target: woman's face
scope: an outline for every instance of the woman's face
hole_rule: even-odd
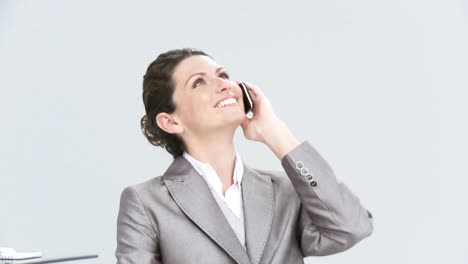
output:
[[[236,128],[243,122],[246,117],[245,115],[241,89],[235,81],[229,79],[228,72],[209,57],[200,55],[196,55],[185,59],[174,69],[173,75],[173,79],[175,87],[173,98],[176,105],[175,115],[180,123],[181,122],[184,129],[196,134],[218,130],[225,128]],[[227,98],[231,98],[222,105],[217,104]],[[235,102],[231,99],[234,98]]]

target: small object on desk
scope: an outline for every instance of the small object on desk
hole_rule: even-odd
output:
[[[98,255],[78,255],[80,256],[63,257],[59,257],[38,259],[18,262],[17,261],[10,263],[13,264],[41,264],[56,263],[60,263],[70,261],[81,260],[85,259],[98,258]]]
[[[21,260],[37,258],[43,257],[41,252],[16,252],[16,250],[12,248],[0,248],[0,259],[1,261],[10,260]]]

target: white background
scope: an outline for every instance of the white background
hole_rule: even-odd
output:
[[[20,250],[41,250],[44,254],[97,253],[100,257],[94,263],[114,263],[116,219],[120,194],[124,187],[162,174],[173,159],[167,152],[148,143],[139,129],[139,121],[144,112],[142,100],[142,77],[148,65],[158,54],[174,48],[191,47],[204,50],[230,71],[231,77],[258,84],[271,101],[276,112],[300,140],[309,140],[329,162],[337,176],[351,188],[375,217],[375,233],[348,251],[331,256],[307,258],[306,263],[389,263],[468,263],[468,56],[468,2],[447,0],[327,1],[289,1],[279,4],[268,1],[185,1],[2,1],[0,8],[0,246],[14,247]],[[243,158],[259,169],[282,169],[280,162],[266,146],[245,139],[240,127],[236,135],[236,145]]]

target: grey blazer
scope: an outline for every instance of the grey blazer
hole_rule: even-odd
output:
[[[176,158],[162,176],[151,179],[143,183],[127,187],[122,192],[117,222],[117,246],[115,254],[119,264],[193,263],[214,264],[234,263],[243,264],[271,263],[278,264],[291,264],[304,263],[304,257],[309,256],[327,255],[341,252],[351,247],[373,232],[373,222],[371,213],[360,204],[359,198],[352,193],[348,187],[337,179],[329,165],[308,141],[304,141],[284,156],[280,161],[285,171],[277,171],[254,169],[243,161],[244,171],[242,182],[242,196],[244,209],[246,249],[243,248],[212,195],[207,184],[186,159],[181,156]]]

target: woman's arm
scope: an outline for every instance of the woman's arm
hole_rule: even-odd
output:
[[[373,233],[373,219],[371,213],[361,205],[358,197],[352,193],[348,187],[337,179],[329,165],[308,141],[304,141],[286,154],[280,161],[299,196],[301,203],[299,215],[298,234],[300,245],[304,256],[328,255],[344,251]]]
[[[121,197],[117,223],[117,248],[115,254],[117,260],[117,264],[159,264],[161,258],[159,248],[159,244],[157,230],[150,222],[145,209],[136,191],[133,187],[128,187],[123,190]]]
[[[283,121],[278,118],[274,112],[271,104],[260,88],[252,84],[245,82],[254,99],[255,105],[252,118],[246,118],[241,125],[246,138],[252,140],[261,142],[268,146],[280,160],[284,169],[299,197],[301,204],[299,215],[298,235],[304,256],[321,255],[327,255],[336,253],[346,250],[373,232],[372,215],[360,203],[358,197],[354,195],[348,187],[337,179],[329,165],[309,142],[305,141],[301,143],[297,140]]]

